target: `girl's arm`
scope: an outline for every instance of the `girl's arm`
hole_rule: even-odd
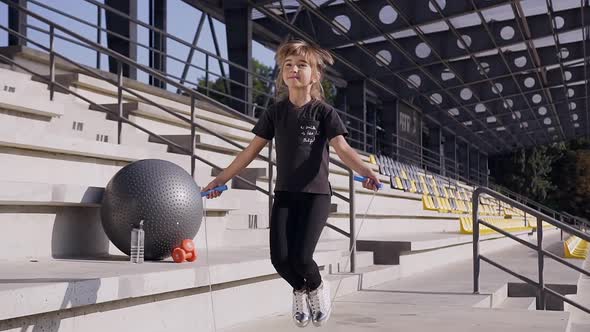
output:
[[[228,167],[221,172],[217,177],[206,186],[202,191],[207,191],[216,187],[224,184],[232,178],[251,163],[266,145],[268,141],[265,139],[258,136],[255,136],[246,148],[238,154]],[[213,198],[217,197],[222,193],[215,191],[208,196],[208,198]]]
[[[380,184],[377,174],[365,163],[361,159],[354,149],[350,147],[343,135],[338,135],[330,140],[330,144],[335,150],[340,159],[351,169],[360,175],[368,178],[368,180],[363,183],[363,186],[368,189],[377,189]]]

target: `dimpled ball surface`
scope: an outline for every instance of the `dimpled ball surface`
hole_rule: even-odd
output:
[[[193,239],[199,230],[203,212],[199,188],[191,176],[184,169],[173,163],[163,160],[147,159],[134,162],[126,166],[117,172],[105,188],[101,210],[102,225],[110,241],[125,254],[130,255],[130,239],[133,226],[144,220],[143,228],[145,232],[145,260],[161,260],[170,256],[174,248],[180,245],[183,239]]]

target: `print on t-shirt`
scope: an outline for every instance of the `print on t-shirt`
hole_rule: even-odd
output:
[[[319,135],[318,131],[319,121],[310,120],[307,119],[299,121],[299,143],[303,145],[310,145],[316,140],[316,136]]]

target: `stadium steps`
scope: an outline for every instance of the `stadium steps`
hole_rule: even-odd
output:
[[[590,331],[590,314],[584,312],[566,303],[564,305],[564,310],[571,313],[567,332],[583,332]],[[581,304],[587,307],[590,307],[590,277],[580,274],[577,284],[577,293],[574,295],[568,295],[568,297]],[[583,262],[582,266],[586,271],[590,271],[590,257],[587,257]]]
[[[108,251],[110,260],[58,260],[50,258],[49,250],[0,261],[0,277],[4,294],[0,309],[7,319],[0,322],[0,330],[44,329],[68,331],[137,330],[168,330],[190,326],[202,330],[210,329],[212,322],[209,312],[208,279],[201,245],[201,258],[194,264],[149,263],[139,266],[126,263],[125,258]],[[84,187],[103,187],[118,169],[135,160],[154,157],[171,160],[188,170],[189,158],[161,150],[161,145],[144,140],[145,146],[131,146],[92,141],[87,137],[72,137],[41,129],[34,134],[2,130],[0,134],[2,161],[14,173],[2,174],[4,183],[11,181],[33,182],[33,186],[49,184],[37,198],[3,192],[6,205],[1,207],[8,219],[16,216],[16,223],[29,225],[18,230],[18,234],[45,233],[48,239],[54,230],[49,226],[56,217],[56,209],[66,209],[70,219],[95,234],[99,230],[87,226],[78,211],[97,211],[98,207],[77,204],[95,204],[83,199]],[[268,248],[255,242],[250,246],[212,248],[211,257],[215,306],[226,310],[216,311],[218,326],[222,328],[274,313],[283,314],[290,311],[290,291],[284,282],[277,277],[268,259]],[[339,240],[331,241],[332,237],[323,238],[316,256],[326,278],[335,281],[343,280],[339,295],[353,294],[358,290],[410,276],[427,275],[422,272],[460,260],[470,255],[469,243],[419,250],[400,256],[400,265],[373,265],[373,252],[360,252],[357,274],[344,273],[349,241],[336,234]],[[114,104],[116,95],[116,87],[84,75],[63,73],[70,68],[58,62],[58,75],[71,75],[69,84],[79,92],[101,104]],[[159,103],[189,115],[188,98],[128,80],[124,83]],[[146,115],[129,113],[129,117],[143,124],[153,125],[159,135],[186,135],[186,127]],[[227,230],[219,221],[221,231],[210,229],[212,238],[217,234],[231,234],[235,238],[249,238],[243,234],[255,234],[259,241],[266,238],[266,230]],[[401,192],[379,194],[376,205],[384,205],[391,196],[420,205],[420,195]],[[393,232],[400,224],[409,229],[434,220],[412,220],[413,214],[408,214],[388,225]],[[228,165],[232,155],[201,149],[200,155],[221,165]],[[482,241],[482,252],[498,250],[512,245],[507,238]],[[72,189],[73,198],[67,195],[57,205],[53,192],[62,184],[73,184],[83,188]],[[46,54],[20,47],[20,61],[46,61]],[[248,192],[247,203],[258,209],[267,204],[264,195]],[[372,194],[359,189],[357,211],[363,208]],[[332,172],[338,181],[336,190],[344,190],[347,179],[341,170]],[[365,228],[375,233],[386,220],[375,214],[370,220],[376,224]],[[197,168],[197,182],[202,184],[210,178],[207,168]],[[228,202],[240,201],[240,191],[231,191],[224,194]],[[197,106],[218,115],[226,115],[197,100]],[[12,243],[20,241],[23,248],[29,244],[10,232],[4,232],[12,237]],[[336,214],[330,221],[347,223],[343,214]],[[138,103],[137,98],[125,93],[124,98],[127,103]],[[445,229],[452,216],[442,217],[440,228]],[[32,205],[23,211],[19,202],[27,202]],[[208,124],[220,120],[211,115]],[[255,161],[256,166],[265,167],[265,162]],[[212,226],[220,216],[211,216]],[[44,116],[45,122],[58,118]],[[227,217],[236,211],[221,212]],[[46,218],[45,226],[37,218]],[[245,130],[239,130],[240,136],[247,134]],[[144,318],[150,315],[157,318],[150,320]],[[246,209],[240,202],[239,211]],[[357,317],[362,325],[364,317]]]
[[[513,308],[515,302],[511,299],[504,303],[505,297],[497,300],[494,307],[481,305],[477,307],[478,303],[491,303],[490,299],[498,296],[499,289],[503,288],[506,294],[507,283],[515,281],[511,276],[487,264],[482,265],[480,294],[472,294],[472,261],[468,259],[432,268],[426,271],[379,284],[373,287],[362,288],[359,292],[337,297],[331,320],[323,327],[323,331],[413,331],[417,332],[438,331],[474,331],[489,332],[501,330],[507,332],[527,331],[566,332],[570,313],[561,311],[538,311],[527,308]],[[225,332],[274,331],[298,331],[286,311],[221,330]],[[537,261],[536,256],[529,255],[528,249],[521,247],[510,247],[503,250],[484,253],[494,259],[508,263],[519,272],[530,273],[535,272]],[[546,267],[546,281],[573,283],[577,274],[570,271],[564,274],[559,265],[548,263]],[[558,232],[549,232],[545,238],[546,244],[554,250],[561,246]],[[536,238],[529,238],[534,242]],[[399,268],[403,270],[403,263]]]

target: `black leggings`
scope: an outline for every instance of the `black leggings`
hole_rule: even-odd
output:
[[[321,283],[321,278],[318,267],[313,258],[313,253],[322,231],[326,223],[330,210],[331,196],[326,194],[299,193],[293,192],[276,192],[272,210],[270,225],[270,249],[271,261],[280,276],[286,280],[295,290],[307,289],[313,290],[319,287]]]

